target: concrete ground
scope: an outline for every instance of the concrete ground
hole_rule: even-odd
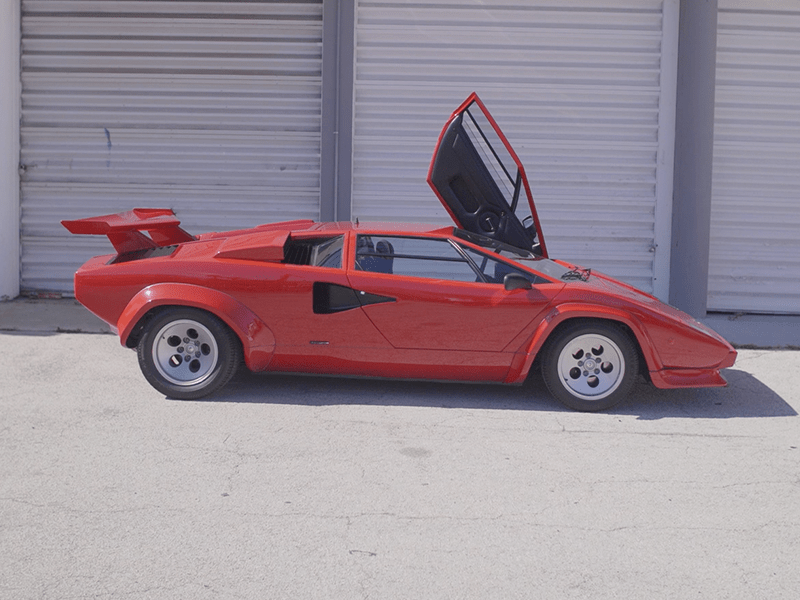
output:
[[[124,598],[129,599],[326,598],[457,599],[754,598],[795,600],[800,587],[800,426],[800,351],[743,349],[724,390],[659,391],[641,383],[626,403],[605,414],[572,413],[551,399],[537,377],[521,388],[244,374],[217,396],[199,401],[169,401],[150,387],[139,373],[135,354],[109,335],[57,333],[52,326],[35,327],[14,314],[15,331],[0,332],[0,599]],[[11,329],[7,313],[0,312],[0,328]]]

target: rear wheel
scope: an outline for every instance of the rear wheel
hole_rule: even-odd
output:
[[[140,367],[145,377],[152,386],[169,397],[180,399],[194,399],[213,393],[226,384],[234,375],[241,361],[242,353],[239,340],[223,322],[209,313],[195,308],[176,307],[164,310],[156,315],[146,326],[137,348]]]
[[[567,406],[575,410],[593,412],[607,409],[617,404],[629,393],[638,372],[638,356],[635,345],[630,336],[623,328],[610,322],[598,321],[592,322],[578,321],[560,328],[548,341],[543,352],[542,370],[543,378],[552,395]]]

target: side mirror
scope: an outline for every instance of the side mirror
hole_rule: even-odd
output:
[[[510,291],[518,289],[524,289],[528,290],[532,289],[532,285],[529,279],[518,273],[509,273],[504,276],[503,284],[506,291]]]

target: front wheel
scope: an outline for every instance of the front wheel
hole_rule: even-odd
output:
[[[638,372],[638,354],[629,334],[620,326],[602,321],[592,322],[583,321],[566,325],[549,339],[544,349],[542,364],[542,373],[544,381],[552,395],[567,406],[575,410],[593,412],[607,409],[617,404],[629,393]]]
[[[193,399],[205,396],[218,390],[233,377],[242,359],[242,352],[239,340],[223,322],[209,313],[195,308],[175,307],[161,311],[148,323],[137,347],[137,351],[140,367],[145,377],[154,388],[169,397],[179,399]]]

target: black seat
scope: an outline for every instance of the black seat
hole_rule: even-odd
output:
[[[393,274],[393,266],[394,250],[392,244],[385,240],[382,240],[377,243],[375,248],[376,256],[371,257],[373,260],[373,267],[370,271],[389,274]]]
[[[393,246],[387,240],[379,240],[373,249],[371,238],[359,238],[359,242],[357,248],[357,267],[364,271],[389,274],[393,274],[393,261],[394,253]]]

